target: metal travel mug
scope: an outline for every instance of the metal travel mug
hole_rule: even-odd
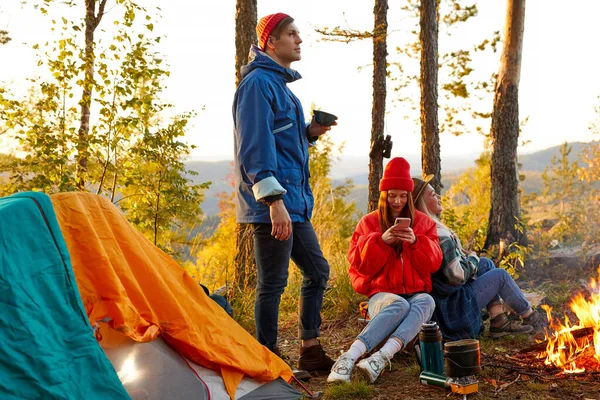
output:
[[[442,336],[440,331],[436,322],[430,321],[422,324],[419,337],[421,352],[421,364],[422,370],[436,374],[443,375],[444,373],[444,355],[442,347]]]

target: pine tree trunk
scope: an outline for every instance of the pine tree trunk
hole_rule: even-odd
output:
[[[236,88],[241,81],[241,67],[248,63],[248,57],[251,44],[257,44],[257,38],[255,29],[257,22],[257,0],[237,0],[236,5],[236,31],[235,35],[236,57],[235,61],[236,77]],[[238,224],[236,230],[236,245],[235,270],[233,279],[234,291],[256,286],[256,267],[254,255],[253,228],[252,224]]]
[[[499,244],[501,249],[498,257],[502,258],[509,244],[515,241],[523,245],[527,243],[526,234],[515,227],[521,220],[517,164],[517,152],[519,133],[519,119],[518,90],[520,75],[525,12],[525,0],[507,0],[507,14],[503,49],[499,71],[496,84],[491,129],[492,148],[491,165],[491,204],[485,248]]]
[[[420,104],[421,138],[422,146],[421,153],[422,171],[423,177],[429,174],[434,174],[435,178],[430,182],[436,192],[440,193],[442,188],[441,177],[440,143],[438,121],[438,27],[437,0],[422,0],[420,6],[420,42],[421,46],[420,79],[421,100]]]
[[[91,106],[94,82],[94,68],[95,64],[94,43],[94,33],[102,18],[107,0],[101,0],[99,6],[98,14],[96,16],[96,0],[85,0],[86,11],[85,24],[85,41],[84,60],[85,68],[83,84],[83,91],[80,103],[81,109],[81,114],[80,127],[78,131],[76,179],[76,185],[79,190],[84,190],[87,179],[87,167],[89,155],[89,138]]]
[[[373,96],[371,140],[372,146],[378,148],[377,143],[383,141],[385,121],[386,99],[387,53],[387,20],[388,0],[375,0],[374,15],[373,56],[374,71],[373,72]],[[377,210],[379,198],[379,182],[383,173],[383,156],[381,151],[372,151],[370,155],[369,170],[369,188],[368,211]]]
[[[236,55],[235,63],[236,77],[236,87],[238,86],[241,80],[241,67],[247,64],[249,52],[251,45],[257,43],[257,38],[255,29],[257,22],[257,0],[237,0],[236,5],[236,33],[235,37]]]
[[[232,289],[244,291],[247,288],[255,287],[257,278],[255,258],[254,257],[254,242],[253,244],[254,233],[253,224],[237,224],[236,233],[236,245],[237,251],[235,259],[235,274],[233,280],[234,287]]]

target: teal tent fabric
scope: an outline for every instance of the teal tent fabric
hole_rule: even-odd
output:
[[[4,400],[13,399],[84,399],[89,400],[130,399],[111,364],[96,340],[83,307],[72,270],[68,251],[63,238],[49,197],[41,193],[26,192],[0,198],[0,398]]]

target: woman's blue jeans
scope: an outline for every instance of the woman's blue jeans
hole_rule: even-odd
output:
[[[531,306],[524,296],[522,292],[513,279],[506,270],[500,268],[496,268],[493,262],[487,258],[481,256],[476,279],[470,282],[480,308],[487,307],[499,302],[501,297],[517,314],[524,314]]]
[[[369,352],[389,336],[399,339],[405,347],[419,332],[422,324],[430,319],[433,314],[435,303],[433,299],[429,294],[423,293],[418,293],[404,298],[398,295],[384,292],[374,294],[369,300],[368,308],[371,319],[367,326],[363,330],[358,337],[366,346]]]
[[[323,296],[329,277],[330,267],[323,255],[311,222],[292,223],[292,235],[287,241],[280,241],[271,236],[272,224],[254,224],[254,243],[255,259],[257,267],[257,286],[255,304],[256,337],[259,342],[272,350],[277,345],[278,319],[280,300],[288,281],[288,271],[290,258],[297,265],[303,276],[299,304],[299,339],[306,340],[320,337],[321,318],[320,313],[323,300]]]

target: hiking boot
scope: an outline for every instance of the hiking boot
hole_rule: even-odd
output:
[[[540,331],[549,326],[549,324],[546,313],[536,308],[528,317],[522,317],[523,324],[527,325],[532,326],[535,331]]]
[[[339,357],[333,366],[327,380],[328,383],[341,382],[350,382],[351,374],[354,367],[355,361],[350,355],[346,352]]]
[[[304,370],[311,372],[330,372],[335,362],[327,356],[321,345],[318,344],[313,346],[300,348],[300,355],[298,363],[298,368]]]
[[[285,354],[281,352],[277,345],[272,351],[276,355],[292,368],[292,372],[297,380],[303,381],[307,381],[311,379],[312,375],[308,372],[304,370],[299,369],[295,369],[292,367],[290,357]]]
[[[499,338],[510,334],[514,335],[523,334],[528,334],[534,331],[532,326],[523,324],[508,317],[507,313],[502,313],[495,317],[490,320],[489,336],[492,338]]]
[[[371,383],[374,383],[381,373],[386,366],[389,365],[391,366],[389,358],[384,354],[380,350],[375,353],[367,358],[360,361],[356,366],[361,372],[364,375],[369,379]]]

